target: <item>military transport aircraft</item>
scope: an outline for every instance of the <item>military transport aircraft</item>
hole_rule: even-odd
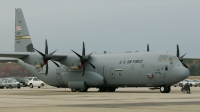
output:
[[[90,88],[99,88],[99,92],[114,92],[116,88],[123,87],[152,87],[159,88],[161,93],[169,93],[171,90],[171,85],[179,82],[188,77],[190,73],[189,72],[186,65],[181,63],[185,55],[179,57],[179,49],[177,44],[177,56],[167,52],[157,52],[149,51],[149,47],[147,47],[147,52],[120,53],[114,54],[110,53],[98,54],[94,53],[86,54],[85,51],[85,45],[83,41],[82,55],[72,50],[72,53],[55,53],[56,51],[49,53],[48,49],[47,40],[45,42],[45,51],[44,53],[37,50],[37,46],[33,46],[22,11],[20,8],[15,10],[16,15],[15,26],[15,52],[9,53],[1,52],[0,57],[8,57],[8,59],[1,59],[1,62],[15,62],[19,64],[33,74],[46,83],[52,86],[61,87],[67,87],[74,91],[78,90],[86,92]]]

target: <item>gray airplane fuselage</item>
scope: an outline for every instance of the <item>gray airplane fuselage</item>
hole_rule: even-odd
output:
[[[97,67],[94,69],[86,63],[86,69],[85,76],[82,77],[82,68],[74,70],[69,67],[80,63],[79,59],[76,55],[72,54],[64,54],[68,57],[59,61],[62,65],[59,67],[55,66],[53,63],[49,61],[49,71],[47,75],[45,75],[45,67],[41,68],[36,68],[35,66],[29,65],[30,63],[39,62],[42,60],[41,56],[36,53],[32,53],[32,55],[34,54],[33,59],[31,59],[31,53],[28,58],[23,60],[28,64],[23,63],[25,62],[19,61],[19,64],[23,66],[30,72],[42,80],[46,83],[53,86],[60,87],[68,87],[68,81],[84,81],[88,87],[158,87],[164,85],[172,85],[181,81],[189,76],[189,72],[187,68],[184,67],[177,57],[167,52],[135,52],[133,53],[102,54],[93,54],[91,57],[90,62]]]
[[[167,52],[141,52],[127,53],[103,54],[91,53],[87,55],[85,53],[85,45],[83,41],[82,53],[81,55],[72,50],[73,53],[54,53],[58,50],[56,50],[50,53],[48,52],[48,48],[47,39],[45,42],[45,52],[43,53],[37,50],[33,45],[23,13],[21,8],[17,8],[15,11],[15,52],[8,53],[0,52],[0,57],[14,58],[15,59],[1,60],[3,62],[16,62],[25,68],[34,75],[46,83],[52,86],[61,87],[66,87],[71,88],[73,92],[79,90],[85,92],[90,88],[94,87],[99,88],[99,92],[114,92],[116,88],[121,87],[152,87],[159,88],[161,93],[169,93],[171,90],[171,85],[172,85],[181,81],[189,76],[189,72],[186,65],[181,63],[180,60],[182,61],[185,54],[179,57],[179,49],[177,44],[177,56],[174,55]],[[147,51],[149,51],[149,46],[147,46]]]

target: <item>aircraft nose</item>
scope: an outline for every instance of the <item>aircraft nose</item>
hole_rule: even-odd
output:
[[[177,81],[181,81],[187,78],[188,78],[188,77],[190,74],[189,70],[186,68],[182,66],[178,66],[180,67],[176,67],[176,72],[175,70],[176,74],[176,77]]]

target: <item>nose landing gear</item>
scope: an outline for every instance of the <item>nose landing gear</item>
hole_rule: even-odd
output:
[[[161,86],[160,88],[160,92],[163,93],[169,93],[171,90],[171,86]]]

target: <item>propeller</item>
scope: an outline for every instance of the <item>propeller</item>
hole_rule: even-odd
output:
[[[51,60],[53,54],[58,50],[53,51],[52,53],[48,54],[48,49],[47,40],[45,40],[45,54],[44,54],[36,49],[34,48],[43,58],[43,62],[45,66],[46,64],[46,70],[45,75],[49,74],[48,73],[48,62],[50,59],[58,68],[59,66],[55,61]]]
[[[95,69],[95,66],[91,63],[89,61],[90,57],[93,53],[93,52],[88,55],[85,55],[85,45],[83,41],[82,55],[82,56],[77,53],[76,52],[72,50],[72,52],[74,52],[80,59],[81,64],[83,67],[82,78],[85,74],[85,66],[86,62],[89,63],[90,66],[93,66],[91,67]]]
[[[180,56],[179,47],[177,43],[177,54],[176,55],[179,59],[182,64],[187,68],[188,68],[187,65],[183,63],[183,57],[188,53],[186,53],[180,57],[179,54]]]
[[[151,51],[149,49],[149,44],[147,44],[147,52]]]

